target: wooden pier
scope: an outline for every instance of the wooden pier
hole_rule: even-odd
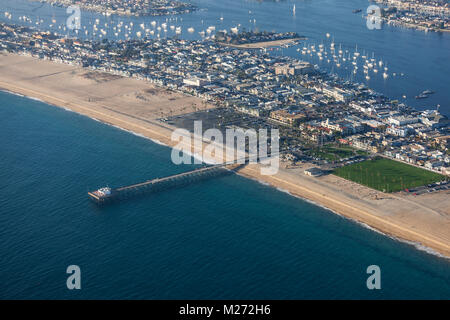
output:
[[[231,174],[241,166],[235,165],[219,164],[198,168],[194,170],[162,178],[157,178],[136,184],[112,189],[108,188],[105,188],[94,191],[88,192],[89,198],[98,204],[110,203],[109,202],[124,200],[133,197],[172,188],[191,184],[209,178]]]

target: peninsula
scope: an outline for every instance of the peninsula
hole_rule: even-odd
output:
[[[400,26],[426,31],[443,32],[450,32],[450,7],[448,1],[438,0],[376,0],[374,1],[387,7],[381,10],[382,19],[391,25]]]
[[[256,49],[272,47],[289,46],[296,44],[301,40],[305,40],[307,37],[300,36],[296,33],[291,32],[285,33],[263,32],[239,32],[236,28],[235,33],[229,34],[224,31],[217,32],[214,39],[221,45],[242,49]]]
[[[164,15],[190,13],[198,9],[192,4],[175,0],[133,0],[129,1],[119,0],[30,0],[33,1],[45,2],[56,6],[67,7],[73,5],[78,5],[81,9],[102,13],[106,15],[141,16],[162,16]]]
[[[189,119],[208,119],[204,127],[226,127],[230,125],[279,128],[281,138],[280,144],[285,154],[280,172],[273,176],[261,176],[258,165],[250,165],[238,171],[242,175],[259,180],[326,207],[341,215],[358,221],[389,235],[431,248],[450,258],[450,200],[447,181],[448,169],[449,120],[437,110],[420,112],[390,100],[362,85],[349,83],[324,74],[306,62],[286,57],[274,57],[258,50],[238,50],[222,46],[212,41],[189,41],[176,39],[109,41],[100,42],[66,38],[24,27],[0,24],[0,88],[36,98],[142,135],[170,146],[176,144],[169,138],[175,128],[189,126]],[[392,165],[392,161],[420,170],[416,180],[401,179],[402,168]],[[393,176],[382,178],[387,165],[395,169]],[[374,175],[366,174],[364,168],[375,164]],[[379,162],[379,157],[390,159],[387,163]],[[349,167],[341,175],[337,170]]]

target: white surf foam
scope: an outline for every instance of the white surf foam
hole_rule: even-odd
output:
[[[21,97],[25,97],[24,95],[14,92],[4,89],[1,89],[0,91],[10,94]]]
[[[450,257],[445,256],[431,248],[426,246],[421,243],[407,240],[383,232],[365,223],[360,221],[343,215],[314,201],[293,194],[287,190],[282,188],[274,187],[270,184],[266,182],[257,179],[251,178],[249,179],[256,181],[261,184],[267,186],[274,188],[279,191],[287,194],[293,197],[297,198],[328,211],[333,213],[344,219],[351,221],[363,227],[364,228],[396,241],[410,245],[415,247],[416,249],[438,257],[450,260]]]

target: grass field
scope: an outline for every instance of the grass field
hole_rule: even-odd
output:
[[[366,161],[342,167],[335,170],[333,174],[383,192],[395,192],[406,189],[425,185],[446,179],[443,175],[395,161],[383,158],[378,158]]]
[[[357,155],[363,155],[367,154],[363,151],[357,150],[347,146],[333,145],[326,145],[321,147],[312,149],[308,154],[311,156],[315,157],[332,162],[333,161],[338,161],[342,159],[351,157]]]

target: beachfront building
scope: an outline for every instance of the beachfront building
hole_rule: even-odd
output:
[[[235,109],[239,112],[253,116],[257,117],[266,116],[268,113],[268,111],[258,106],[250,105],[240,105],[242,106],[237,106]]]
[[[337,101],[344,102],[348,102],[353,98],[353,94],[350,92],[346,90],[340,88],[334,87],[323,87],[322,92],[329,97],[333,98]]]
[[[401,127],[393,126],[391,126],[386,129],[386,133],[396,136],[401,137],[405,137],[412,133],[413,132],[410,128],[405,126]]]
[[[303,113],[290,112],[285,109],[280,109],[282,110],[278,110],[270,112],[270,119],[285,125],[292,126],[297,126],[300,122],[301,120],[305,119],[306,115]]]
[[[445,116],[441,114],[437,110],[435,111],[431,111],[433,112],[427,111],[423,112],[421,119],[421,122],[432,129],[437,129],[450,126],[450,120]]]
[[[388,120],[391,125],[398,126],[404,126],[410,124],[418,123],[420,118],[408,116],[405,116],[401,115],[403,116],[390,117]]]
[[[275,66],[275,75],[295,76],[309,74],[314,72],[315,71],[313,66],[309,63],[304,61],[300,61],[292,64],[280,64]]]
[[[321,176],[323,175],[323,171],[321,169],[314,167],[304,170],[304,174],[308,176],[317,177]]]
[[[187,78],[183,79],[183,83],[189,86],[191,86],[198,87],[203,86],[209,83],[207,80],[195,77],[191,78]]]

